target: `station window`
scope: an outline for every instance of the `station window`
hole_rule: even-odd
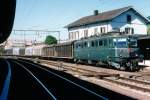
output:
[[[103,45],[102,40],[99,40],[99,46],[102,46]]]
[[[129,27],[128,27],[126,28],[125,29],[125,33],[128,34],[134,34],[134,29]]]
[[[100,30],[101,33],[106,33],[106,31],[105,27],[101,27]]]
[[[127,23],[131,23],[131,15],[127,15]]]

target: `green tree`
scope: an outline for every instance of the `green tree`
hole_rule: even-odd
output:
[[[49,45],[53,44],[57,44],[57,39],[54,37],[50,35],[48,35],[45,40],[45,44]]]

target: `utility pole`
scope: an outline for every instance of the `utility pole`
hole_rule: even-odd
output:
[[[58,33],[59,37],[58,35],[59,40],[58,40],[60,44],[60,31],[58,31]]]

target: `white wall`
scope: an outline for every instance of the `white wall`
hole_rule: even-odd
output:
[[[94,35],[95,33],[94,34],[94,29],[97,28],[98,29],[98,33],[97,34],[103,34],[100,32],[100,28],[103,27],[105,27],[105,31],[107,32],[110,31],[110,24],[107,22],[108,23],[104,22],[106,23],[93,24],[79,27],[69,29],[68,31],[70,34],[78,34],[76,33],[78,30],[79,34],[79,38],[78,35],[77,35],[75,39],[75,35],[74,38],[69,39],[71,40],[75,40],[85,37],[84,34],[84,30],[88,30],[88,36]]]

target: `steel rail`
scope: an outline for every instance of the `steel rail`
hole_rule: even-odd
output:
[[[121,82],[113,79],[103,78],[103,80],[109,82],[117,84],[122,86],[129,87],[129,88],[141,91],[150,93],[150,89],[141,87],[139,86],[134,85],[127,83]]]
[[[31,63],[27,62],[28,61],[16,60],[18,61],[26,63],[39,68],[46,71],[47,72],[52,74],[70,83],[88,92],[104,100],[109,100],[107,98],[96,93],[78,84],[74,82],[72,82],[72,81],[57,74],[53,72],[41,67],[41,66]]]
[[[57,100],[57,99],[47,88],[34,74],[23,65],[16,61],[11,61],[15,63],[24,69],[37,81],[44,89],[52,98],[53,100]]]
[[[139,84],[148,85],[150,86],[150,83],[141,81],[139,80],[132,79],[123,77],[119,77],[118,79],[119,79],[132,82]]]
[[[130,84],[117,81],[118,80],[108,79],[107,77],[105,78],[106,77],[101,77],[102,80],[103,78],[103,80],[111,82],[116,84],[120,84],[120,85],[129,87],[133,89],[140,90],[146,92],[150,92],[150,89],[141,87],[139,86],[132,85]],[[150,83],[137,80],[127,78],[123,77],[121,77],[118,75],[116,75],[118,78],[119,79],[127,81],[132,82],[139,84],[146,85],[150,85]],[[79,70],[88,71],[85,73],[90,72],[96,74],[97,73],[98,75],[98,72],[93,71],[86,69],[81,68],[77,68],[73,66],[70,67],[78,69],[80,69],[77,71],[80,72]],[[54,66],[57,66],[58,64],[54,62],[47,62]],[[70,66],[64,64],[64,66],[61,66],[65,68],[68,67]],[[76,71],[75,69],[74,71]]]
[[[79,68],[78,66],[78,68],[74,66],[70,66],[65,64],[62,64],[61,68],[67,69],[70,70],[81,73],[86,74],[89,76],[91,76],[102,78],[102,76],[119,76],[119,74],[111,74],[107,72],[98,72],[86,69],[82,68]],[[58,63],[54,62],[47,62],[42,60],[41,62],[47,63],[54,66],[58,67],[60,65]],[[99,76],[100,76],[101,77],[99,77]]]

